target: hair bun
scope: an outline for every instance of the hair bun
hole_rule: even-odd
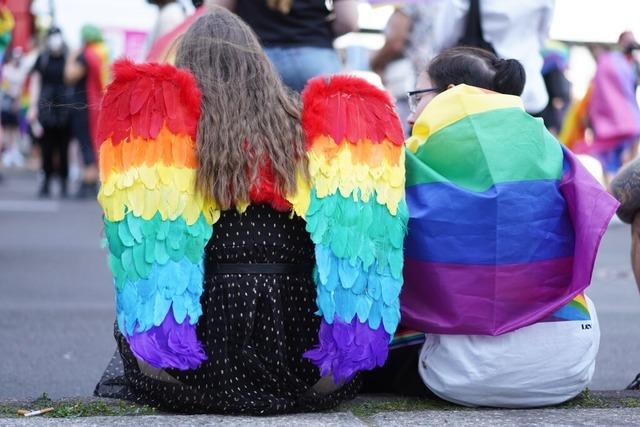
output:
[[[524,69],[520,62],[514,59],[497,59],[493,64],[495,71],[494,82],[494,87],[497,92],[519,96],[522,94],[526,79],[526,74]]]

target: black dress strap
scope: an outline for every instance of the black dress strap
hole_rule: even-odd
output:
[[[276,263],[212,263],[207,267],[211,268],[210,273],[215,274],[300,274],[310,273],[313,268],[313,264],[298,264]]]

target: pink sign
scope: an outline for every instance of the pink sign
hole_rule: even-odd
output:
[[[131,30],[126,30],[124,33],[124,41],[125,39],[124,48],[124,56],[137,60],[144,58],[146,52],[146,46],[147,32]]]

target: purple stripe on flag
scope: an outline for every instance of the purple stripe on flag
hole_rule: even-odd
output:
[[[426,332],[443,334],[498,335],[531,324],[555,311],[571,300],[587,286],[574,289],[566,285],[571,282],[573,263],[572,257],[541,261],[533,263],[492,266],[435,263],[406,259],[404,268],[405,282],[412,285],[405,286],[401,295],[401,317],[403,325]]]

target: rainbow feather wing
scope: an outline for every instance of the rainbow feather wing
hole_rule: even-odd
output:
[[[107,89],[102,105],[99,123],[101,189],[98,198],[104,212],[105,232],[109,250],[109,265],[115,279],[117,324],[120,330],[126,337],[136,357],[158,368],[194,369],[206,358],[201,343],[197,340],[195,326],[202,312],[200,300],[203,290],[203,263],[204,249],[213,232],[212,225],[219,217],[219,212],[214,205],[195,192],[194,181],[197,164],[194,139],[199,116],[200,96],[194,79],[189,73],[168,65],[146,64],[136,65],[128,61],[120,61],[114,65],[114,81]]]
[[[321,375],[332,374],[336,382],[348,380],[361,370],[370,370],[385,363],[389,343],[400,321],[399,296],[402,284],[403,244],[408,216],[404,195],[405,180],[403,138],[400,123],[387,94],[356,77],[336,76],[325,82],[322,78],[311,81],[303,95],[303,123],[308,143],[307,148],[311,181],[308,201],[292,200],[295,212],[306,217],[308,231],[316,247],[316,268],[314,277],[317,287],[317,303],[322,319],[317,347],[304,354],[321,368]]]

